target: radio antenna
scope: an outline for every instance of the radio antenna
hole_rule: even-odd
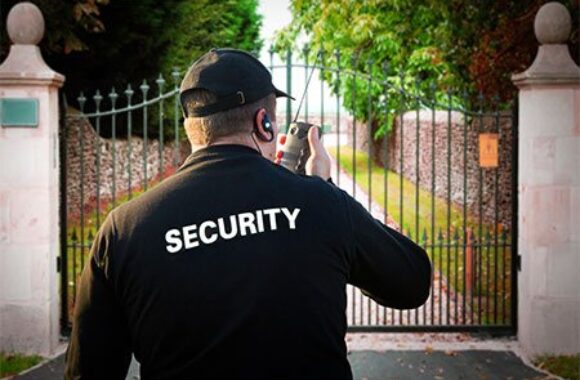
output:
[[[309,84],[311,80],[315,70],[318,59],[321,55],[320,51],[317,55],[310,74],[309,76],[301,99],[294,119],[293,122],[295,122],[298,118],[300,111],[306,95],[309,87]]]

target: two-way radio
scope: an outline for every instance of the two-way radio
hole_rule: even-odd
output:
[[[317,56],[311,72],[306,84],[305,88],[294,119],[288,126],[286,141],[282,148],[282,155],[280,164],[294,173],[304,175],[305,174],[305,165],[311,153],[309,148],[308,137],[308,132],[311,127],[318,127],[319,139],[322,135],[322,128],[306,122],[301,122],[297,121],[301,107],[303,103],[308,90],[309,85],[316,68],[316,64],[318,60]]]

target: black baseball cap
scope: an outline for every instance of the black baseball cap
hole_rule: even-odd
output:
[[[272,93],[279,97],[295,98],[278,89],[272,83],[272,78],[270,72],[260,61],[250,54],[241,50],[225,48],[211,50],[200,58],[190,67],[183,80],[180,87],[180,100],[186,117],[191,116],[201,117],[220,112],[254,102]],[[188,113],[184,101],[186,93],[198,89],[204,89],[214,94],[217,98],[216,102],[208,105],[195,108]]]

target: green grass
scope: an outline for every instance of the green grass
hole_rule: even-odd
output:
[[[371,198],[386,211],[402,228],[405,234],[425,248],[432,259],[434,265],[447,279],[453,290],[460,295],[469,293],[464,291],[464,226],[477,234],[480,228],[478,219],[467,212],[465,218],[462,206],[452,203],[448,203],[446,199],[433,195],[430,191],[417,186],[405,178],[372,162],[369,172],[369,161],[367,152],[354,151],[351,147],[341,147],[339,158],[336,148],[330,148],[329,153],[340,163],[340,167],[348,173],[365,192],[371,194]],[[482,223],[483,241],[481,266],[473,288],[473,308],[475,315],[479,315],[478,310],[482,309],[481,324],[501,324],[508,323],[511,302],[510,269],[511,256],[507,236],[498,235],[498,241],[501,245],[496,248],[493,225]],[[466,304],[471,304],[471,294],[466,299]]]
[[[445,199],[432,196],[430,191],[420,188],[417,195],[417,188],[414,183],[391,171],[387,171],[386,178],[384,168],[372,163],[371,168],[371,182],[369,186],[368,154],[359,151],[355,152],[355,167],[353,163],[353,149],[348,147],[340,147],[340,167],[352,176],[354,166],[356,170],[356,183],[369,194],[369,189],[373,200],[383,208],[386,200],[388,212],[401,226],[409,236],[416,238],[419,231],[419,239],[425,233],[430,241],[433,237],[431,228],[435,228],[435,238],[440,230],[446,238],[448,225],[452,235],[455,231],[463,228],[463,208],[451,203],[449,208]],[[467,214],[466,222],[467,228],[478,229],[478,220]],[[330,148],[329,153],[336,158],[337,148]],[[403,195],[401,200],[401,185]],[[384,198],[388,192],[388,199]]]
[[[566,379],[573,380],[580,380],[580,353],[575,355],[566,355],[554,356],[548,355],[537,357],[534,361],[534,365],[542,369]]]
[[[6,353],[0,351],[0,377],[14,375],[35,365],[41,362],[43,358],[39,356],[28,356],[15,353]]]

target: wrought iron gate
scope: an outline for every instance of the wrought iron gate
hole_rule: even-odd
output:
[[[275,64],[271,53],[271,72],[286,71],[287,92],[291,93],[292,78],[303,73],[305,77],[314,69],[339,81],[353,81],[350,102],[360,101],[356,94],[361,84],[382,86],[387,96],[395,91],[403,100],[401,109],[391,109],[393,128],[381,138],[375,139],[372,123],[372,105],[369,100],[367,121],[363,123],[344,111],[340,95],[326,96],[324,84],[319,87],[320,104],[316,113],[305,104],[303,118],[323,126],[327,146],[334,159],[333,175],[335,182],[367,207],[374,216],[404,233],[426,249],[434,267],[432,294],[426,303],[418,309],[402,311],[381,307],[350,285],[346,289],[348,299],[347,316],[350,331],[478,331],[510,335],[516,332],[517,252],[517,203],[515,199],[517,182],[517,118],[515,113],[502,111],[469,110],[457,105],[458,95],[448,90],[446,102],[425,98],[408,86],[376,81],[370,74],[334,67],[292,63],[290,53],[281,64]],[[182,138],[177,86],[181,75],[177,70],[172,73],[172,88],[165,90],[166,82],[161,76],[155,80],[156,96],[149,97],[150,85],[144,80],[136,92],[129,84],[121,95],[114,89],[104,97],[97,90],[89,100],[83,93],[75,101],[80,112],[64,115],[61,131],[61,280],[62,326],[65,333],[70,326],[70,316],[74,306],[77,282],[100,223],[112,208],[146,190],[174,172],[187,155],[188,144]],[[279,126],[284,127],[291,121],[292,105],[289,100],[285,109],[286,123],[278,116]],[[333,114],[324,111],[328,98],[333,98],[336,106]]]

